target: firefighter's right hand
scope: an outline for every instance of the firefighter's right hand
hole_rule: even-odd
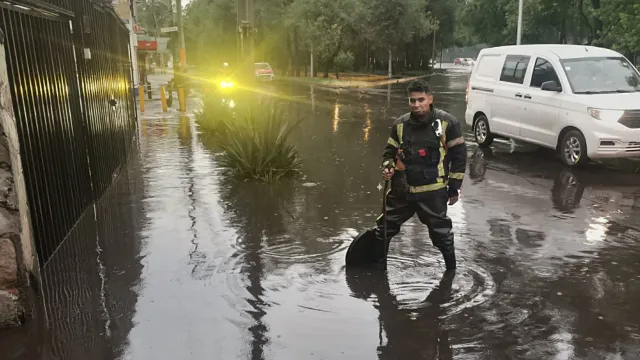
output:
[[[392,168],[384,168],[382,174],[384,179],[388,181],[391,180],[391,179],[394,174],[394,169]]]

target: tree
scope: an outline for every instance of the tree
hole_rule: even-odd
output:
[[[194,0],[185,8],[185,38],[192,62],[200,65],[206,69],[217,70],[223,62],[233,63],[237,57],[236,48],[236,0]]]
[[[150,31],[157,36],[161,28],[171,25],[173,21],[173,10],[171,0],[140,0],[136,2],[137,20],[142,27]]]
[[[378,48],[387,50],[388,54],[388,76],[392,77],[393,52],[407,42],[411,41],[414,37],[421,38],[430,33],[436,28],[436,22],[426,13],[427,3],[425,0],[371,0],[362,2],[363,4],[366,28],[369,30],[363,34],[369,43]]]
[[[300,37],[302,48],[315,55],[319,59],[325,70],[325,78],[334,67],[335,58],[343,48],[347,46],[350,39],[356,32],[357,28],[356,15],[360,13],[359,2],[354,0],[296,0],[291,8],[287,23]],[[337,70],[335,76],[339,76]]]
[[[640,4],[635,0],[608,0],[598,13],[603,21],[603,44],[609,46],[630,56],[640,54]]]

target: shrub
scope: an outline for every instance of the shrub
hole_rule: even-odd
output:
[[[301,158],[296,148],[288,143],[288,137],[300,120],[294,121],[286,117],[282,106],[272,100],[250,108],[246,116],[238,116],[232,121],[227,121],[226,135],[220,138],[219,146],[224,151],[220,158],[220,165],[228,173],[243,179],[253,179],[265,182],[276,182],[283,178],[295,177],[299,173],[302,162]]]
[[[334,62],[335,66],[341,70],[353,70],[355,62],[355,58],[353,53],[349,51],[347,52],[341,50],[338,54],[334,59]]]

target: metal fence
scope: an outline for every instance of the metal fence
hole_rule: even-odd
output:
[[[33,0],[23,0],[18,2],[0,2],[0,27],[3,31],[9,80],[13,100],[35,240],[41,267],[47,262],[90,204],[101,196],[113,181],[118,169],[126,160],[136,132],[137,122],[132,88],[128,30],[106,2],[85,0],[50,0],[46,2]]]

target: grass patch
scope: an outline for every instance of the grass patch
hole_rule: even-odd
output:
[[[428,75],[434,72],[432,71],[434,70],[410,70],[402,72],[402,76],[412,77],[415,76],[419,76]]]

